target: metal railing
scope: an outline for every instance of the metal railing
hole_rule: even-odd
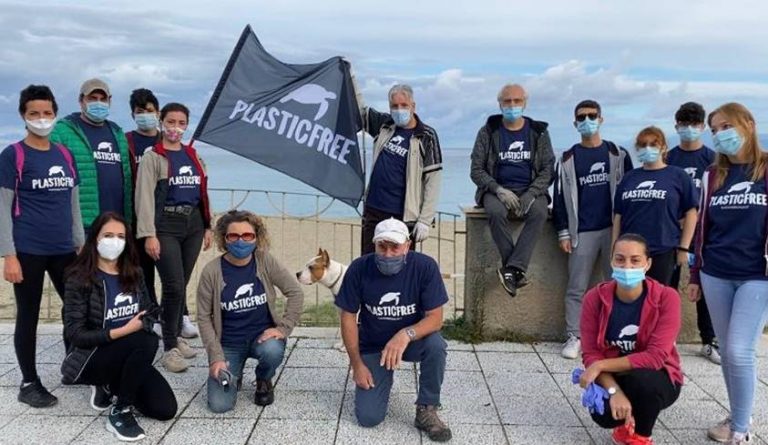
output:
[[[360,253],[361,220],[356,211],[347,205],[321,194],[264,190],[244,188],[240,189],[210,188],[209,194],[215,216],[225,211],[235,208],[250,210],[262,216],[266,222],[271,244],[270,250],[282,264],[292,271],[300,271],[309,259],[316,256],[319,248],[326,249],[334,260],[348,265]],[[445,312],[446,318],[455,317],[462,314],[464,309],[464,247],[466,243],[466,233],[464,221],[459,214],[438,212],[429,239],[417,246],[418,250],[433,257],[438,262],[450,300]],[[306,296],[302,324],[313,326],[330,326],[338,324],[338,317],[330,290],[318,285],[303,288]],[[46,280],[40,316],[42,320],[60,320],[61,302],[50,282]],[[195,291],[201,269],[218,254],[214,249],[201,252],[188,287],[188,305],[191,312],[195,311]],[[15,307],[11,285],[4,283],[0,286],[0,319],[15,319]],[[157,277],[158,295],[160,295],[160,281]]]

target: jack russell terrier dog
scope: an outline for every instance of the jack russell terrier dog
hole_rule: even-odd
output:
[[[343,280],[344,276],[347,270],[347,266],[331,259],[327,251],[321,248],[319,248],[317,256],[310,259],[300,271],[296,273],[297,280],[302,284],[307,285],[311,285],[317,283],[322,285],[329,289],[334,297],[338,296]],[[342,340],[334,344],[334,348],[344,352],[345,348]],[[340,330],[337,337],[341,338]]]

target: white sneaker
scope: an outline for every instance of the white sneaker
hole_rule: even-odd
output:
[[[720,365],[721,359],[719,352],[717,348],[710,344],[706,344],[702,346],[700,353],[703,357],[708,359],[710,361],[715,364]]]
[[[714,441],[722,443],[733,443],[728,440],[732,440],[731,423],[731,417],[729,416],[708,429],[707,432],[708,438]],[[747,433],[746,441],[740,442],[732,442],[735,443],[750,443],[751,438]],[[753,423],[753,418],[751,416],[749,421],[750,427]]]
[[[748,433],[739,433],[733,432],[727,444],[730,445],[739,445],[748,444],[752,443],[752,436]]]
[[[180,335],[184,338],[194,338],[198,336],[199,332],[197,328],[191,321],[188,315],[183,316],[181,332]]]
[[[561,352],[561,356],[568,359],[577,359],[581,354],[581,343],[580,339],[572,334],[569,334],[567,340],[564,344]]]

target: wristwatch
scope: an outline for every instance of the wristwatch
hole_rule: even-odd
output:
[[[612,386],[608,388],[607,387],[607,391],[610,397],[616,394],[617,392],[617,387],[613,386]]]
[[[414,329],[410,327],[408,328],[406,328],[405,331],[406,335],[408,336],[410,341],[414,341],[416,338],[416,333]]]

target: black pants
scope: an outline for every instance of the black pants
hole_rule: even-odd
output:
[[[143,241],[138,244],[140,246],[139,251],[139,257],[140,265],[143,271],[144,281],[151,299],[157,304],[157,297],[155,287],[155,261],[146,252]]]
[[[110,392],[117,396],[117,407],[133,406],[145,416],[160,420],[168,420],[173,418],[177,411],[177,403],[174,393],[167,381],[152,364],[158,346],[159,340],[157,336],[143,331],[139,331],[97,348],[83,371],[82,382],[92,385],[109,385]]]
[[[176,347],[183,315],[186,304],[186,289],[196,262],[199,255],[204,235],[204,226],[203,219],[199,210],[195,209],[190,215],[166,212],[162,214],[156,228],[156,232],[160,245],[160,257],[156,263],[157,268],[162,284],[162,296],[163,344],[166,351]]]
[[[677,251],[674,249],[663,253],[656,254],[651,256],[652,264],[646,275],[665,285],[670,286],[674,271],[677,267]]]
[[[519,221],[523,221],[523,226],[516,241],[514,236],[513,223],[509,218],[510,212],[494,193],[486,193],[483,197],[483,206],[487,214],[492,237],[501,257],[502,267],[509,266],[517,269],[526,272],[536,245],[547,219],[548,213],[546,196],[540,196],[535,199],[528,212],[523,218],[514,218]],[[515,191],[519,196],[523,191]]]
[[[393,218],[402,221],[403,215],[401,214],[392,214],[368,207],[364,207],[362,222],[361,245],[361,255],[375,252],[375,246],[372,241],[374,236],[375,228],[378,223],[386,219]],[[406,224],[410,232],[415,224],[415,223]],[[415,250],[416,243],[412,241],[410,248],[410,250]]]
[[[697,320],[697,325],[702,343],[703,344],[713,344],[715,340],[715,334],[708,308],[703,294],[696,304]],[[676,289],[679,287],[681,268],[677,267],[674,272],[672,277],[670,286]]]
[[[64,270],[75,260],[76,254],[73,252],[68,254],[44,256],[21,253],[17,253],[23,277],[23,282],[13,285],[17,311],[14,335],[14,346],[24,382],[34,382],[38,377],[36,370],[36,332],[39,319],[45,273],[47,272],[59,296],[63,299],[64,291]],[[65,349],[67,349],[66,338],[65,341]]]
[[[659,413],[673,404],[679,396],[681,387],[672,383],[665,370],[635,369],[627,372],[613,374],[619,387],[629,400],[632,407],[632,415],[635,421],[635,432],[641,436],[650,437]],[[614,428],[623,424],[625,420],[615,420],[607,402],[604,414],[600,415],[596,413],[592,414],[592,419],[603,428]]]

